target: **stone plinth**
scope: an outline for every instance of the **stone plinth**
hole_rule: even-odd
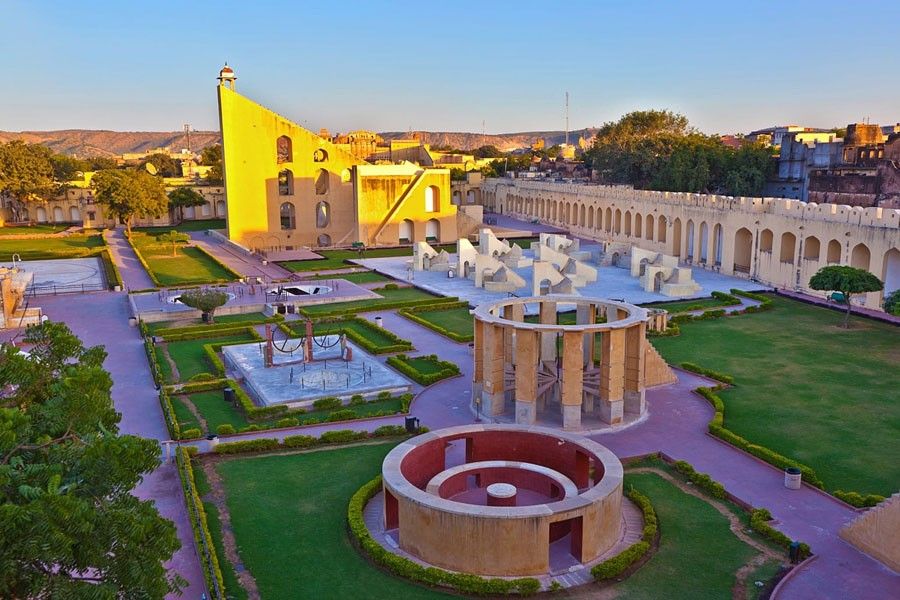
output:
[[[516,506],[517,488],[511,484],[501,483],[495,483],[490,485],[486,488],[487,502],[487,506],[505,506],[507,507]]]

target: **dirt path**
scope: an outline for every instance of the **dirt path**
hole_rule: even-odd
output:
[[[161,343],[160,346],[161,352],[169,367],[171,371],[173,379],[173,383],[179,382],[181,378],[178,370],[177,365],[170,355],[168,349],[167,343]]]
[[[739,539],[759,552],[755,557],[736,572],[736,580],[732,590],[732,599],[737,600],[744,600],[746,596],[746,580],[755,569],[771,559],[778,562],[783,562],[784,558],[783,554],[758,541],[747,534],[744,525],[739,518],[728,509],[723,502],[710,497],[664,471],[650,467],[641,467],[643,468],[630,469],[628,473],[652,473],[661,477],[676,486],[684,492],[700,499],[711,505],[729,521],[729,528]]]
[[[202,499],[211,502],[217,507],[219,521],[221,526],[222,540],[225,556],[233,568],[240,584],[247,594],[249,600],[260,600],[260,594],[255,579],[250,571],[243,565],[238,550],[230,519],[230,515],[225,499],[225,491],[221,478],[216,470],[214,461],[199,461],[205,474],[211,491]],[[227,565],[219,565],[224,569]]]
[[[200,429],[207,434],[217,432],[211,432],[205,419],[190,399],[188,395],[179,395],[178,398],[197,420],[200,425]]]

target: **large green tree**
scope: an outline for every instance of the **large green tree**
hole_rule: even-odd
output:
[[[180,589],[184,580],[164,569],[164,564],[180,546],[173,523],[161,517],[152,501],[138,499],[130,491],[159,464],[160,450],[158,442],[119,433],[120,414],[115,411],[111,398],[111,378],[102,366],[106,353],[102,347],[85,348],[64,324],[48,322],[28,329],[23,340],[30,345],[28,356],[9,345],[0,349],[0,483],[0,598],[161,598]]]
[[[856,294],[880,291],[883,287],[883,283],[874,275],[866,270],[848,266],[831,265],[823,267],[812,276],[809,283],[811,289],[822,291],[836,291],[841,293],[846,304],[846,311],[843,326],[848,329],[851,310],[851,297]]]
[[[147,164],[152,164],[154,173],[163,177],[177,177],[181,176],[180,162],[172,158],[166,153],[159,152],[151,154],[140,162],[139,168],[146,170]]]
[[[165,191],[163,181],[142,170],[103,170],[95,173],[91,183],[96,192],[97,202],[103,205],[109,213],[125,223],[129,237],[134,217],[158,217],[166,213],[169,199]]]
[[[0,195],[10,198],[15,220],[20,220],[20,212],[28,203],[43,201],[52,197],[59,191],[59,185],[54,176],[54,170],[51,158],[53,154],[47,147],[37,144],[27,144],[19,140],[14,140],[0,146]]]
[[[199,193],[193,189],[188,187],[178,187],[168,193],[169,207],[176,211],[180,222],[184,220],[184,208],[200,206],[206,204],[205,198]]]
[[[202,164],[211,167],[207,177],[208,183],[212,185],[220,185],[224,183],[223,156],[223,150],[221,144],[216,144],[204,148],[201,153],[201,160]]]
[[[216,309],[224,305],[228,300],[228,295],[224,292],[213,289],[196,289],[183,292],[178,299],[187,306],[200,310],[203,314],[203,319],[210,323],[213,323],[213,316]]]

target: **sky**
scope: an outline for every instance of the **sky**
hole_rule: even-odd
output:
[[[701,2],[601,1],[479,1],[417,2],[369,0],[300,0],[111,2],[104,0],[0,0],[0,130],[107,129],[129,131],[174,131],[189,123],[197,130],[218,130],[215,78],[225,61],[236,70],[237,91],[311,129],[396,131],[419,130],[500,133],[564,128],[564,92],[570,92],[570,128],[597,126],[637,109],[666,108],[685,114],[695,126],[708,133],[738,133],[782,123],[829,127],[865,120],[883,124],[900,122],[900,49],[896,28],[900,18],[900,1],[766,0]]]

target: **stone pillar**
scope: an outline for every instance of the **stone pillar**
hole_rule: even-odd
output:
[[[625,351],[624,412],[631,413],[638,415],[643,414],[645,407],[644,362],[646,338],[646,323],[641,322],[626,329]]]
[[[484,376],[484,355],[483,353],[485,340],[484,337],[484,330],[485,326],[483,321],[476,319],[474,321],[474,356],[473,383],[479,384],[483,382]]]
[[[581,414],[583,391],[583,347],[584,333],[579,332],[567,332],[563,334],[563,355],[562,366],[561,399],[563,422],[563,428],[567,430],[579,429],[581,425]]]
[[[625,329],[614,329],[603,333],[602,340],[600,375],[600,416],[603,421],[610,424],[616,424],[622,421],[624,408],[623,404],[625,369]]]
[[[484,327],[484,352],[483,357],[484,383],[482,393],[482,413],[495,416],[501,414],[504,409],[504,367],[505,363],[504,344],[504,332],[503,327],[485,322]]]
[[[539,347],[539,332],[524,329],[516,330],[516,351],[518,362],[515,374],[516,422],[523,424],[532,424],[536,421],[537,403],[537,390]]]
[[[556,358],[556,332],[547,332],[541,334],[541,360],[555,362]],[[555,302],[541,302],[539,320],[541,324],[551,324],[555,325],[557,322],[557,306]]]
[[[516,364],[515,355],[514,332],[513,328],[509,327],[504,328],[504,341],[505,347],[510,349],[509,361],[513,366]],[[514,320],[514,313],[512,305],[503,306],[503,318],[509,320]]]

